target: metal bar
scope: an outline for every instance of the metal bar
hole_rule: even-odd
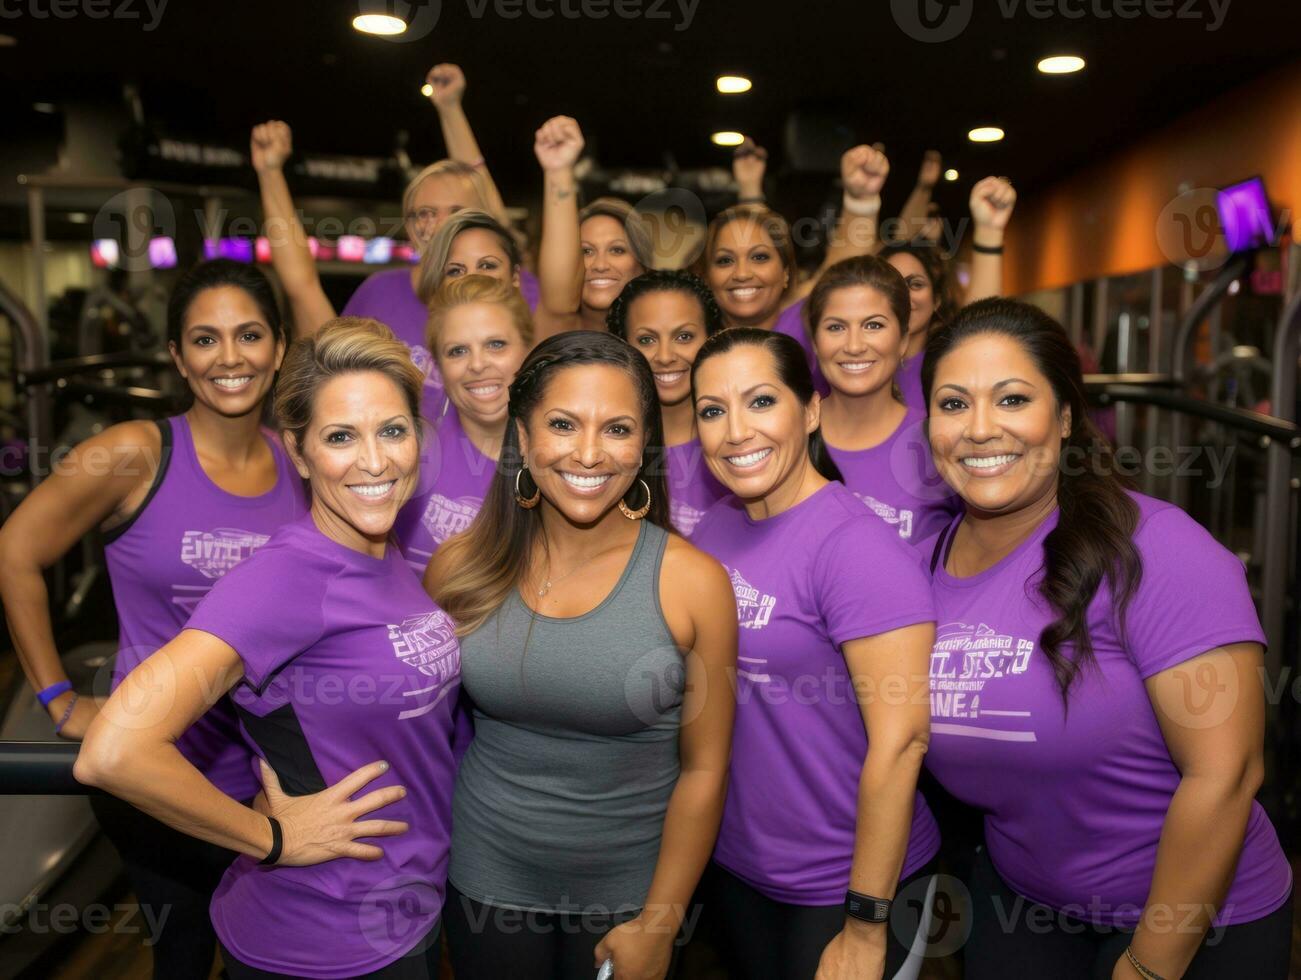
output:
[[[42,189],[34,187],[28,190],[28,202],[30,233],[32,253],[31,266],[31,292],[29,297],[36,320],[41,329],[39,339],[44,355],[44,359],[48,359],[48,304],[45,294],[45,209]]]
[[[20,174],[17,179],[20,184],[37,189],[88,190],[102,190],[121,191],[135,188],[150,189],[166,194],[196,195],[201,197],[210,195],[224,197],[250,197],[255,195],[251,189],[231,186],[133,180],[112,176],[98,177],[88,176],[78,177],[55,174]]]
[[[1269,445],[1266,475],[1265,548],[1262,572],[1262,622],[1269,644],[1265,666],[1271,677],[1278,677],[1283,662],[1288,575],[1289,543],[1296,543],[1288,528],[1291,518],[1291,456],[1298,440],[1273,439]],[[1298,346],[1301,341],[1301,296],[1297,296],[1286,308],[1277,328],[1273,354],[1273,379],[1271,395],[1271,409],[1278,418],[1294,424]]]
[[[1301,451],[1301,428],[1294,422],[1242,409],[1225,406],[1162,389],[1122,385],[1114,385],[1097,388],[1094,393],[1098,402],[1104,404],[1131,402],[1154,405],[1181,413],[1208,419],[1238,430],[1266,437],[1281,446],[1285,457]]]
[[[1119,314],[1118,325],[1117,371],[1128,372],[1135,366],[1131,364],[1134,346],[1134,316],[1127,309]],[[1134,435],[1134,409],[1132,404],[1122,401],[1116,408],[1116,441],[1118,446],[1135,446]]]
[[[1162,313],[1163,299],[1162,290],[1163,266],[1152,270],[1148,334],[1148,350],[1147,371],[1154,372],[1161,370],[1160,355],[1162,343]],[[1144,452],[1160,441],[1159,425],[1161,420],[1156,406],[1149,406],[1144,414]],[[1144,467],[1143,491],[1152,496],[1158,495],[1157,476],[1155,467]]]
[[[1086,390],[1112,384],[1120,384],[1132,386],[1149,387],[1178,388],[1178,383],[1170,374],[1152,373],[1127,373],[1105,374],[1083,374]]]
[[[1197,298],[1189,308],[1177,328],[1171,350],[1171,370],[1176,381],[1186,388],[1191,376],[1188,352],[1190,342],[1196,330],[1212,308],[1218,304],[1230,286],[1246,269],[1247,255],[1240,253],[1232,255],[1216,277]],[[1188,442],[1187,427],[1183,417],[1176,412],[1171,421],[1171,445],[1178,454]],[[1186,482],[1175,477],[1172,481],[1170,500],[1186,511],[1188,504],[1188,488]]]
[[[1075,283],[1070,289],[1069,333],[1073,344],[1079,345],[1083,333],[1084,307],[1084,283]]]
[[[0,311],[10,319],[14,327],[15,361],[20,376],[42,370],[45,364],[45,349],[42,343],[44,332],[29,308],[0,281]],[[26,390],[24,403],[28,445],[28,457],[32,489],[39,481],[35,461],[50,451],[52,446],[50,396],[47,386],[39,385]]]
[[[0,771],[3,775],[0,785],[0,795],[87,795],[97,791],[76,781],[73,775],[73,766],[79,750],[79,743],[58,742],[0,741]]]
[[[19,371],[17,382],[18,386],[29,386],[53,381],[64,377],[106,369],[145,367],[170,367],[173,363],[168,355],[159,353],[145,354],[122,352],[116,353],[89,355],[85,357],[53,361],[39,368],[23,369]]]

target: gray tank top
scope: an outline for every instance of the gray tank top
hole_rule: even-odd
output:
[[[663,529],[643,520],[630,560],[608,597],[585,616],[558,619],[532,612],[514,589],[499,609],[478,629],[462,639],[462,685],[474,702],[475,736],[461,764],[454,794],[450,879],[461,892],[482,903],[499,907],[594,913],[637,910],[644,904],[656,863],[667,804],[679,774],[678,742],[685,668],[659,605],[659,572],[668,535]]]

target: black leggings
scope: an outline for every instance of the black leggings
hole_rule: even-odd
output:
[[[845,925],[844,903],[828,906],[802,906],[779,902],[765,896],[719,866],[711,862],[702,884],[706,913],[721,931],[731,967],[730,975],[745,980],[813,980],[824,949]],[[934,874],[933,862],[900,881],[895,904],[896,915],[887,926],[887,950],[884,977],[917,977],[924,954],[924,937],[919,942],[923,949],[910,955],[920,928],[929,919],[921,914]]]
[[[635,918],[637,911],[599,915],[549,912],[527,912],[485,905],[461,893],[449,881],[443,915],[455,980],[591,980],[595,976],[594,949],[611,927]]]
[[[150,937],[154,980],[206,980],[211,972],[217,942],[209,916],[209,902],[225,870],[237,856],[234,852],[180,833],[117,798],[94,793],[88,797],[99,824],[121,856],[146,922],[157,923],[156,934]]]
[[[1069,917],[1017,895],[997,874],[985,848],[979,850],[971,879],[972,932],[965,948],[965,980],[1003,980],[1008,977],[1052,977],[1056,980],[1108,980],[1130,940],[1131,932],[1117,928],[1095,926]],[[1187,980],[1285,980],[1288,976],[1292,925],[1292,895],[1281,908],[1260,919],[1222,928],[1208,938],[1183,976]]]

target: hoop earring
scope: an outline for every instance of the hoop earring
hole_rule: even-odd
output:
[[[618,503],[619,508],[625,517],[631,520],[639,520],[643,518],[648,514],[651,504],[651,492],[649,487],[645,480],[639,478],[637,482],[641,484],[645,491],[646,495],[646,500],[644,505],[640,508],[636,510],[630,509],[621,497]]]
[[[525,510],[529,510],[534,508],[539,504],[541,496],[540,490],[535,483],[534,490],[530,496],[526,497],[521,491],[521,476],[528,471],[526,463],[517,473],[515,480],[515,498],[518,505]]]

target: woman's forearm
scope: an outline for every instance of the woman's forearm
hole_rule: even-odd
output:
[[[504,224],[507,224],[504,202],[483,160],[483,156],[463,108],[459,102],[453,105],[438,107],[440,126],[449,158],[474,167],[478,170],[488,199],[485,203],[490,213]]]
[[[1003,294],[1003,283],[1002,279],[1003,259],[1001,252],[991,253],[977,250],[972,253],[970,281],[965,300],[968,303]],[[977,225],[973,233],[973,240],[976,245],[985,248],[1003,248],[1004,234],[1002,229]]]
[[[925,751],[925,739],[900,740],[896,745],[871,743],[860,777],[854,853],[849,887],[855,891],[875,897],[890,899],[894,896],[905,858],[911,829],[917,783]]]
[[[572,169],[545,170],[542,232],[538,260],[540,307],[548,313],[557,316],[572,314],[578,310],[581,299],[583,263],[581,251],[577,199],[577,185]]]
[[[100,715],[87,734],[73,772],[80,782],[96,786],[126,801],[165,824],[185,834],[260,859],[272,849],[272,838],[268,818],[227,796],[206,779],[170,742],[146,742]]]
[[[727,781],[726,770],[699,769],[682,771],[670,799],[665,818],[659,855],[643,913],[648,928],[663,926],[668,937],[676,935],[690,904],[691,898],[713,850],[721,821]]]
[[[9,553],[1,553],[0,560],[4,570],[0,572],[0,587],[7,626],[21,667],[33,690],[38,692],[56,683],[69,680],[56,646],[50,614],[48,590],[41,570],[38,566],[17,561]]]
[[[265,231],[270,245],[273,267],[283,286],[292,306],[298,336],[310,336],[336,313],[325,295],[305,231],[299,219],[283,170],[277,167],[257,171],[264,216]]]
[[[1167,978],[1183,975],[1222,906],[1236,870],[1259,777],[1245,772],[1240,780],[1227,780],[1220,776],[1184,776],[1174,794],[1163,825],[1152,883],[1140,924],[1130,943],[1138,959],[1149,969]]]

